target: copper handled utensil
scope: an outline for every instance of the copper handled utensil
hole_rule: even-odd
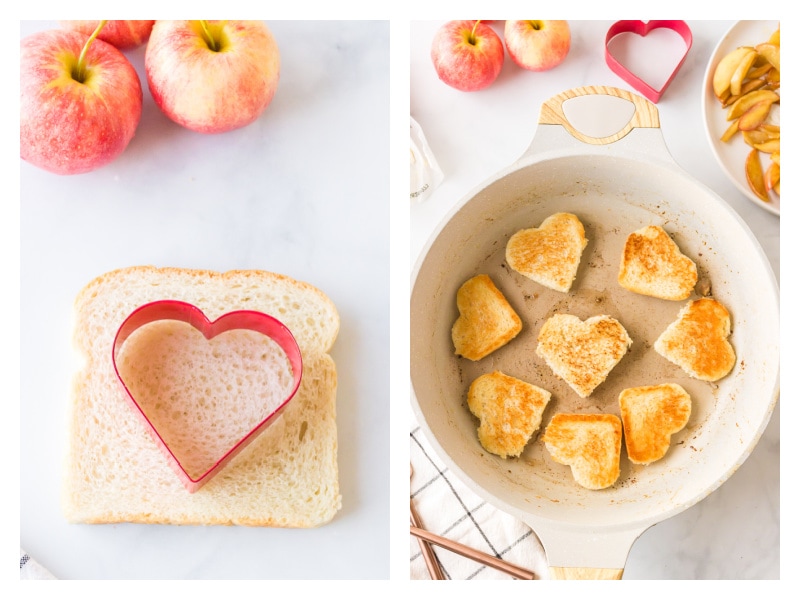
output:
[[[410,526],[410,533],[420,539],[442,547],[482,564],[496,569],[518,579],[527,580],[534,580],[536,575],[532,572],[480,551],[432,533],[418,527]]]
[[[444,580],[445,578],[438,561],[429,542],[422,539],[418,538],[420,549],[426,564],[432,580]],[[412,501],[410,501],[410,519],[412,527],[421,528],[421,523],[419,517]],[[411,466],[411,476],[413,476],[413,466]]]

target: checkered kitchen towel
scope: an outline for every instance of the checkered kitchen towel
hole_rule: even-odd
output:
[[[410,454],[413,473],[411,479],[411,500],[418,512],[422,528],[449,539],[454,540],[534,572],[538,579],[547,579],[548,575],[544,551],[536,535],[527,525],[489,504],[472,492],[437,457],[412,415],[410,438]],[[512,579],[511,576],[461,556],[446,549],[432,545],[446,578],[453,580],[492,579]],[[410,561],[411,579],[431,579],[416,537],[410,536]]]
[[[20,548],[20,580],[52,580],[56,579],[52,574],[29,556],[27,552]]]

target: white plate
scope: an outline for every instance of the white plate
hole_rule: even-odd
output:
[[[735,185],[754,203],[772,213],[780,215],[780,197],[769,191],[771,201],[767,203],[756,196],[750,189],[746,179],[744,167],[746,156],[751,148],[738,136],[726,143],[719,140],[729,124],[726,120],[726,112],[714,95],[712,85],[713,72],[721,58],[731,51],[742,45],[753,46],[767,41],[769,37],[779,26],[779,21],[738,21],[723,37],[713,52],[705,73],[702,99],[705,130],[715,156],[724,171]],[[774,108],[772,119],[779,118],[779,113]]]

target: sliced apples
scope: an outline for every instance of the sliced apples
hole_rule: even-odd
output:
[[[713,92],[727,112],[726,118],[730,123],[720,138],[724,142],[731,142],[740,132],[744,141],[751,149],[745,161],[745,173],[747,182],[755,195],[766,202],[770,201],[770,191],[780,196],[780,125],[773,122],[773,108],[780,103],[780,29],[776,29],[766,42],[750,46],[741,46],[721,58],[713,74],[712,83]],[[765,168],[762,162],[762,155],[768,157],[768,163]]]

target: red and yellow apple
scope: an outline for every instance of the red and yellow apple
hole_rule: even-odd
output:
[[[543,71],[551,69],[563,62],[569,51],[571,44],[571,35],[568,22],[563,20],[506,20],[504,28],[504,38],[507,51],[514,62],[521,67],[533,71]]]
[[[98,35],[98,38],[109,43],[122,50],[132,49],[148,41],[155,20],[108,20]],[[75,31],[89,38],[101,21],[91,20],[60,20],[61,26],[68,30]]]
[[[219,133],[243,127],[255,121],[272,101],[279,82],[280,58],[276,41],[263,21],[156,21],[145,51],[145,70],[150,91],[156,104],[168,118],[189,129],[203,133]]]
[[[108,164],[123,152],[135,134],[142,113],[142,87],[134,67],[117,48],[99,39],[92,39],[76,32],[54,29],[35,33],[23,39],[20,45],[20,155],[22,159],[38,167],[57,174],[75,174],[88,172]],[[86,53],[81,61],[81,54],[86,45]]]
[[[502,68],[504,57],[503,43],[493,29],[481,21],[469,20],[454,20],[446,23],[437,30],[432,43],[431,58],[436,72],[440,80],[452,87],[462,91],[476,91],[484,89],[496,80]]]

